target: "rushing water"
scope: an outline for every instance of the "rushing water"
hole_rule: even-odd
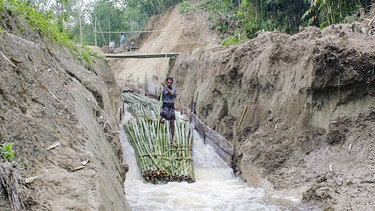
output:
[[[125,191],[126,197],[132,209],[136,211],[167,210],[175,211],[180,210],[196,211],[226,210],[230,211],[235,210],[287,210],[276,205],[265,204],[263,190],[259,188],[257,189],[250,187],[244,182],[234,176],[231,168],[227,166],[215,152],[211,146],[204,144],[200,136],[195,131],[194,136],[193,150],[194,168],[196,182],[192,183],[180,182],[170,182],[166,184],[152,184],[144,182],[137,164],[134,150],[126,138],[124,130],[121,130],[120,136],[123,144],[124,159],[130,168],[127,174],[125,184]]]

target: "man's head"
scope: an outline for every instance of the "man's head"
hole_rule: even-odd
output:
[[[173,78],[171,77],[167,77],[166,79],[166,83],[169,88],[173,85]]]

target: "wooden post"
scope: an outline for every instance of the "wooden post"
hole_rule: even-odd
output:
[[[144,91],[146,94],[147,90],[147,73],[145,73],[144,80]]]
[[[237,169],[236,161],[237,157],[237,146],[238,140],[237,133],[242,123],[244,117],[247,111],[247,105],[245,105],[245,106],[239,121],[238,124],[235,120],[233,127],[233,147],[234,151],[232,161],[232,168],[234,173],[236,173]]]
[[[194,107],[193,109],[194,103],[194,96],[192,96],[190,105],[190,109],[191,113],[194,113]]]
[[[236,120],[233,125],[233,140],[232,138],[233,149],[232,164],[232,168],[234,172],[236,168],[237,148],[236,150],[238,138],[237,137],[237,128],[236,126],[237,124]]]
[[[95,46],[97,46],[97,39],[96,32],[97,34],[96,21],[96,16],[94,16],[94,32]]]
[[[220,122],[221,121],[217,120],[216,125],[216,132],[220,134]]]
[[[83,35],[82,30],[81,15],[81,14],[80,12],[79,16],[79,20],[80,34],[80,44],[83,45],[83,36],[82,33]]]
[[[193,110],[194,108],[193,113],[198,116],[197,111],[197,105],[198,95],[198,91],[196,95],[195,102],[193,104]]]
[[[247,106],[246,104],[242,113],[241,117],[237,126],[237,130],[239,130],[240,126],[241,126],[242,122],[247,110]]]
[[[126,103],[122,102],[122,116],[124,116],[125,112],[125,104]]]
[[[122,108],[120,105],[119,110],[118,114],[119,112],[119,122],[123,121],[122,120]]]

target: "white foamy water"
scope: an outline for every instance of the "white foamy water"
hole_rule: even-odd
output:
[[[131,207],[135,211],[151,211],[155,210],[166,211],[199,211],[214,211],[218,210],[222,211],[243,210],[288,210],[279,206],[265,203],[264,198],[263,190],[259,188],[257,189],[250,187],[244,182],[234,176],[231,168],[227,166],[215,152],[211,146],[205,145],[197,133],[194,133],[193,153],[194,167],[196,182],[192,183],[182,182],[170,182],[166,184],[152,184],[144,182],[137,164],[134,150],[126,138],[124,130],[122,130],[120,135],[123,143],[124,161],[129,165],[130,169],[127,175],[125,185],[125,191],[126,197]]]

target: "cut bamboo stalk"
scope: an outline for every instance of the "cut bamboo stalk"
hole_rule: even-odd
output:
[[[158,103],[138,94],[124,93],[125,103],[129,104],[129,110],[135,118],[135,120],[130,120],[124,124],[124,128],[128,136],[129,140],[136,152],[138,165],[139,165],[144,179],[149,182],[156,183],[174,181],[182,181],[195,182],[192,161],[192,130],[190,130],[189,124],[185,122],[177,120],[175,122],[175,139],[177,147],[170,145],[170,131],[169,122],[160,125],[159,120],[160,106]]]

